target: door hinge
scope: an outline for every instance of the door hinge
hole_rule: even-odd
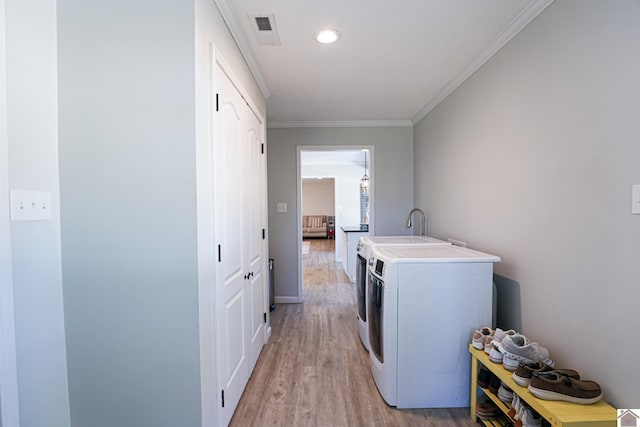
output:
[[[268,322],[267,321],[267,313],[265,313],[267,312],[263,313],[264,317],[264,323]]]
[[[218,262],[221,262],[221,245],[218,245]]]
[[[261,154],[264,154],[264,143],[261,143]]]
[[[266,239],[266,231],[263,227],[262,232],[262,238],[263,240]]]
[[[219,110],[219,95],[220,94],[216,93],[216,99],[215,101],[216,105],[215,109],[217,113]]]
[[[224,390],[221,391],[222,401],[222,407],[226,406],[225,405],[224,396]]]

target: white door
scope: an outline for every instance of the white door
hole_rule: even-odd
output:
[[[264,220],[264,164],[262,126],[259,119],[249,110],[248,119],[248,148],[250,160],[247,164],[248,203],[246,211],[247,215],[247,224],[249,224],[248,249],[247,255],[249,263],[249,288],[247,294],[249,305],[249,345],[248,352],[250,371],[254,367],[264,343],[265,308],[264,303],[264,286],[265,282],[264,271],[264,234],[266,230]]]
[[[246,229],[243,214],[248,207],[243,190],[246,184],[241,167],[244,163],[246,143],[246,104],[225,74],[218,65],[216,69],[216,86],[218,90],[218,112],[214,112],[214,129],[215,224],[218,259],[216,271],[216,301],[218,372],[222,403],[222,425],[228,425],[249,377],[249,361],[247,357],[247,295],[246,288],[248,269],[245,255]]]
[[[224,426],[228,424],[238,403],[265,342],[265,251],[266,216],[265,167],[263,146],[264,140],[264,126],[250,108],[231,81],[218,64],[216,69],[217,105],[214,121],[215,230],[219,256],[216,271],[216,302],[218,370],[222,404],[221,421]]]

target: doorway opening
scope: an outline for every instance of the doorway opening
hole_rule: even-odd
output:
[[[373,146],[305,146],[298,148],[298,174],[297,213],[300,226],[298,242],[299,284],[298,295],[302,301],[303,288],[323,275],[329,276],[331,272],[337,270],[336,274],[341,274],[343,260],[345,259],[342,227],[367,226],[372,233],[374,213],[373,204]]]
[[[335,250],[336,176],[327,177],[319,176],[317,177],[303,177],[301,185],[302,225],[302,247],[303,289],[309,289],[316,285],[321,284],[324,277],[334,274],[336,269]]]

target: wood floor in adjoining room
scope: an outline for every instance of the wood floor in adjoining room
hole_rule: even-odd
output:
[[[254,371],[231,421],[230,426],[436,426],[448,427],[477,426],[470,420],[468,408],[448,409],[423,409],[401,410],[388,406],[378,393],[369,369],[369,356],[359,340],[354,285],[349,282],[340,264],[334,262],[334,240],[311,240],[310,253],[303,256],[304,274],[304,304],[279,304],[271,314],[272,336],[263,349]]]

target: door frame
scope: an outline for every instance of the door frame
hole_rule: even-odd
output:
[[[369,231],[370,235],[374,235],[375,227],[375,190],[374,145],[298,145],[296,148],[296,213],[297,235],[297,258],[298,284],[297,303],[303,303],[303,291],[302,245],[302,174],[301,155],[302,151],[360,151],[365,149],[369,150],[368,173],[370,180],[369,207]],[[338,234],[336,230],[334,239],[338,240]],[[336,211],[336,226],[338,223],[338,215]],[[334,184],[337,186],[337,179]]]

